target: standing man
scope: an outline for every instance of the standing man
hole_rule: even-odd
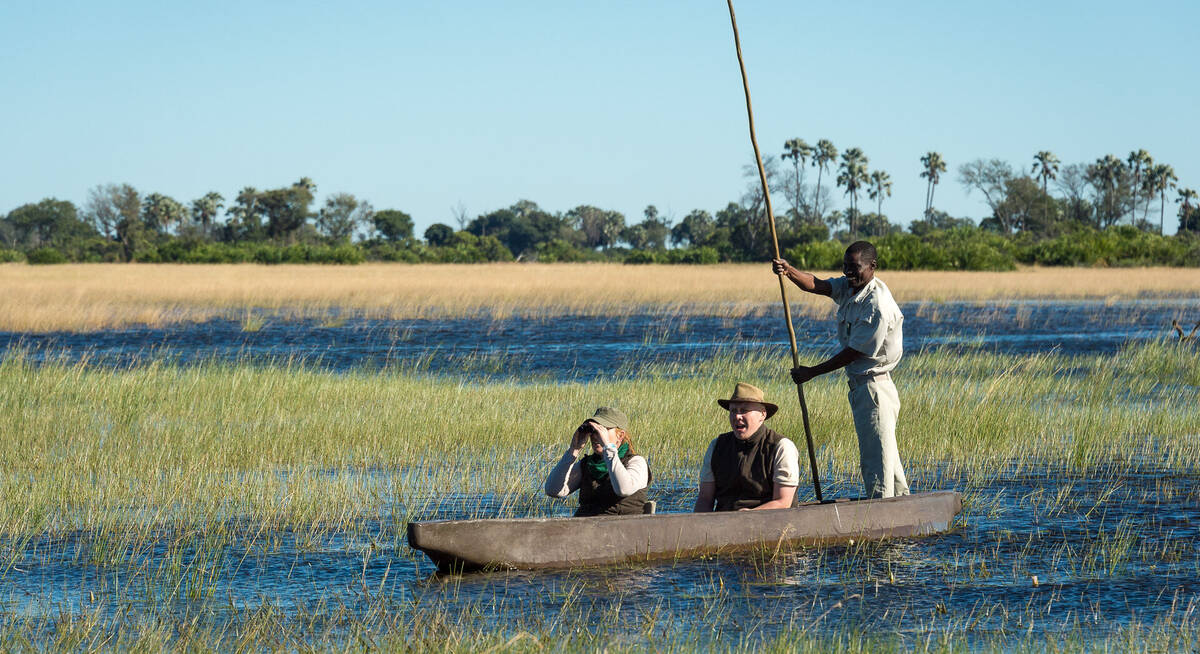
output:
[[[777,405],[766,401],[762,390],[750,384],[737,383],[730,399],[718,399],[717,403],[727,411],[732,431],[721,434],[710,443],[701,465],[698,497],[694,508],[694,512],[788,508],[795,506],[796,491],[799,481],[799,462],[797,448],[790,440],[765,426],[764,422],[778,410]]]
[[[902,314],[886,285],[874,275],[877,265],[876,249],[870,242],[858,241],[847,247],[843,262],[844,277],[823,280],[795,268],[782,259],[773,259],[774,274],[783,274],[798,287],[808,292],[828,296],[837,303],[838,339],[843,349],[828,360],[811,367],[801,366],[791,370],[794,383],[801,384],[819,375],[845,367],[849,386],[849,398],[860,450],[860,464],[866,496],[873,498],[907,495],[909,491],[895,438],[895,429],[900,406],[897,392],[890,375],[902,357]]]

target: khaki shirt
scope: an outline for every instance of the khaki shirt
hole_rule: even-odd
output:
[[[837,303],[838,339],[843,348],[849,347],[865,355],[846,366],[847,375],[850,379],[881,375],[894,369],[902,357],[902,313],[886,285],[879,278],[874,278],[855,295],[845,276],[828,280],[831,286],[831,298]]]

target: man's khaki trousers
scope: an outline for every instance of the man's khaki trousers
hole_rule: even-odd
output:
[[[860,463],[866,497],[874,498],[907,495],[909,491],[895,437],[895,431],[900,405],[896,389],[889,375],[885,374],[874,378],[851,378],[849,382],[850,390],[848,396],[851,407],[860,450]]]

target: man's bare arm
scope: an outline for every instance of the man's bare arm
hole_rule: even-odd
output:
[[[811,367],[801,366],[793,369],[791,374],[794,382],[798,384],[802,384],[817,376],[838,370],[866,355],[847,346],[832,357],[823,362]]]
[[[797,489],[797,486],[786,486],[775,483],[773,494],[773,499],[752,509],[743,509],[746,510],[765,510],[783,508],[790,508],[793,503]]]
[[[773,273],[777,275],[783,274],[793,283],[804,291],[825,296],[830,296],[832,292],[832,285],[826,280],[817,278],[810,273],[801,271],[792,266],[785,259],[773,259],[772,264]]]
[[[694,512],[712,512],[714,508],[715,492],[715,482],[702,482],[699,486],[698,496],[694,508]]]

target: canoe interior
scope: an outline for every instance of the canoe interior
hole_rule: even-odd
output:
[[[961,508],[961,494],[951,491],[938,491],[884,499],[850,499],[803,504],[793,509],[696,514],[688,513],[573,518],[494,519],[416,522],[408,524],[408,545],[425,553],[443,571],[564,568],[684,558],[767,547],[837,543],[857,540],[927,536],[947,531]]]

